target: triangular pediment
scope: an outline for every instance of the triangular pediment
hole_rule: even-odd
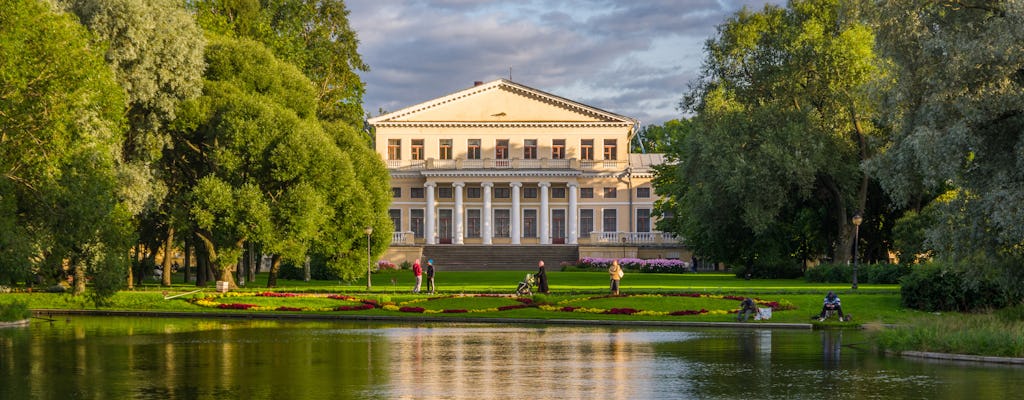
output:
[[[471,124],[532,123],[566,123],[583,124],[594,123],[630,125],[636,123],[633,119],[612,113],[502,79],[478,85],[455,93],[370,119],[372,125],[405,124],[456,124],[467,123]]]

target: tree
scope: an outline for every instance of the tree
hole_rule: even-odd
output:
[[[124,227],[130,225],[128,208],[118,195],[123,189],[120,153],[125,123],[123,95],[103,57],[90,42],[91,35],[69,15],[53,11],[42,2],[31,0],[4,0],[0,5],[0,74],[0,207],[0,226],[7,228],[0,243],[0,279],[26,279],[31,273],[43,276],[51,283],[72,275],[75,293],[83,293],[87,279],[92,281],[94,300],[101,302],[121,286],[129,245]]]
[[[201,24],[209,30],[228,35],[248,38],[261,42],[273,51],[277,57],[298,67],[313,83],[318,101],[318,116],[324,120],[340,120],[353,127],[361,127],[363,123],[362,97],[366,89],[356,71],[368,71],[369,67],[363,62],[358,52],[358,39],[348,22],[349,12],[342,0],[269,0],[207,1],[190,2]]]
[[[899,205],[919,205],[935,198],[930,204],[924,241],[938,256],[976,265],[990,264],[987,260],[1017,260],[1016,275],[1020,278],[1019,262],[1024,256],[1024,197],[1021,150],[1024,145],[1024,42],[1024,10],[1018,2],[946,1],[882,1],[878,10],[880,51],[891,60],[895,71],[893,90],[886,93],[887,120],[894,126],[893,143],[871,167]],[[982,269],[972,268],[972,274],[980,273]]]
[[[185,204],[189,204],[197,236],[205,246],[205,252],[220,272],[222,280],[233,282],[230,270],[238,260],[246,241],[252,241],[274,256],[276,269],[281,260],[300,263],[318,243],[326,255],[345,265],[351,247],[343,245],[359,238],[366,223],[378,224],[376,201],[371,202],[350,158],[323,129],[316,115],[317,100],[312,85],[296,68],[278,59],[259,43],[250,40],[218,37],[211,39],[207,54],[209,67],[203,97],[183,103],[182,117],[176,123],[175,155],[167,157],[191,179]],[[337,271],[339,276],[353,276],[352,265]],[[343,244],[324,249],[325,238]],[[269,280],[273,286],[275,270]]]
[[[740,11],[718,28],[718,36],[708,41],[702,76],[683,100],[683,108],[694,113],[690,128],[670,141],[669,158],[677,161],[660,169],[658,194],[667,197],[660,212],[674,214],[674,220],[661,225],[683,235],[698,253],[718,260],[747,266],[766,265],[795,258],[818,258],[830,254],[835,261],[849,260],[853,237],[852,214],[865,209],[870,184],[859,164],[873,155],[884,133],[873,124],[876,108],[870,89],[880,83],[883,72],[873,50],[873,32],[864,20],[859,3],[830,0],[792,0],[785,8],[769,5],[760,12]],[[866,215],[868,224],[884,221],[875,215]]]
[[[691,122],[685,118],[666,121],[663,125],[648,125],[643,127],[637,134],[636,145],[633,146],[632,152],[657,153],[663,153],[672,147],[674,138],[680,137],[689,126]]]
[[[164,127],[174,119],[178,102],[200,95],[202,84],[204,39],[192,16],[176,0],[62,0],[66,8],[78,16],[82,23],[102,41],[106,48],[105,58],[126,93],[129,128],[122,149],[125,166],[125,176],[132,181],[121,195],[129,202],[132,211],[144,224],[159,226],[156,230],[138,229],[137,234],[152,232],[161,238],[140,238],[140,243],[148,242],[147,250],[155,251],[154,243],[161,243],[165,255],[170,254],[174,230],[172,220],[175,213],[164,204],[168,183],[164,180],[176,178],[161,174],[160,158],[170,139]],[[163,258],[163,285],[169,286],[171,277],[171,257]]]

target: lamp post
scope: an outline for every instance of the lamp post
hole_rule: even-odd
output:
[[[860,212],[857,212],[852,218],[852,222],[855,228],[854,236],[853,259],[852,289],[858,289],[858,279],[857,275],[858,269],[858,262],[857,258],[858,254],[859,230],[859,227],[863,220],[863,218]]]
[[[372,263],[371,254],[370,237],[373,231],[373,227],[368,226],[363,230],[367,237],[367,253],[368,257],[367,278],[367,283],[366,287],[367,291],[371,290],[372,285],[371,282],[371,277]]]

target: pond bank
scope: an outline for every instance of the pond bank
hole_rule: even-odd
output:
[[[814,328],[813,324],[794,323],[748,322],[710,322],[688,321],[623,320],[540,319],[528,318],[480,318],[427,316],[422,314],[406,316],[315,314],[281,313],[220,313],[156,311],[100,310],[44,309],[32,309],[33,315],[40,317],[81,315],[88,316],[126,316],[149,317],[186,318],[268,319],[305,320],[373,321],[416,322],[483,323],[496,324],[531,324],[595,326],[666,327],[704,327],[791,329],[810,330]]]

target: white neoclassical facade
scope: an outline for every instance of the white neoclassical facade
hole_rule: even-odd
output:
[[[368,123],[374,127],[376,150],[390,170],[393,198],[390,214],[395,227],[394,245],[518,245],[639,246],[678,245],[675,237],[655,231],[651,213],[657,198],[651,185],[652,166],[662,162],[661,154],[631,154],[629,145],[638,127],[638,121],[499,78],[460,91],[370,119]],[[634,247],[631,253],[636,256],[638,247]]]

